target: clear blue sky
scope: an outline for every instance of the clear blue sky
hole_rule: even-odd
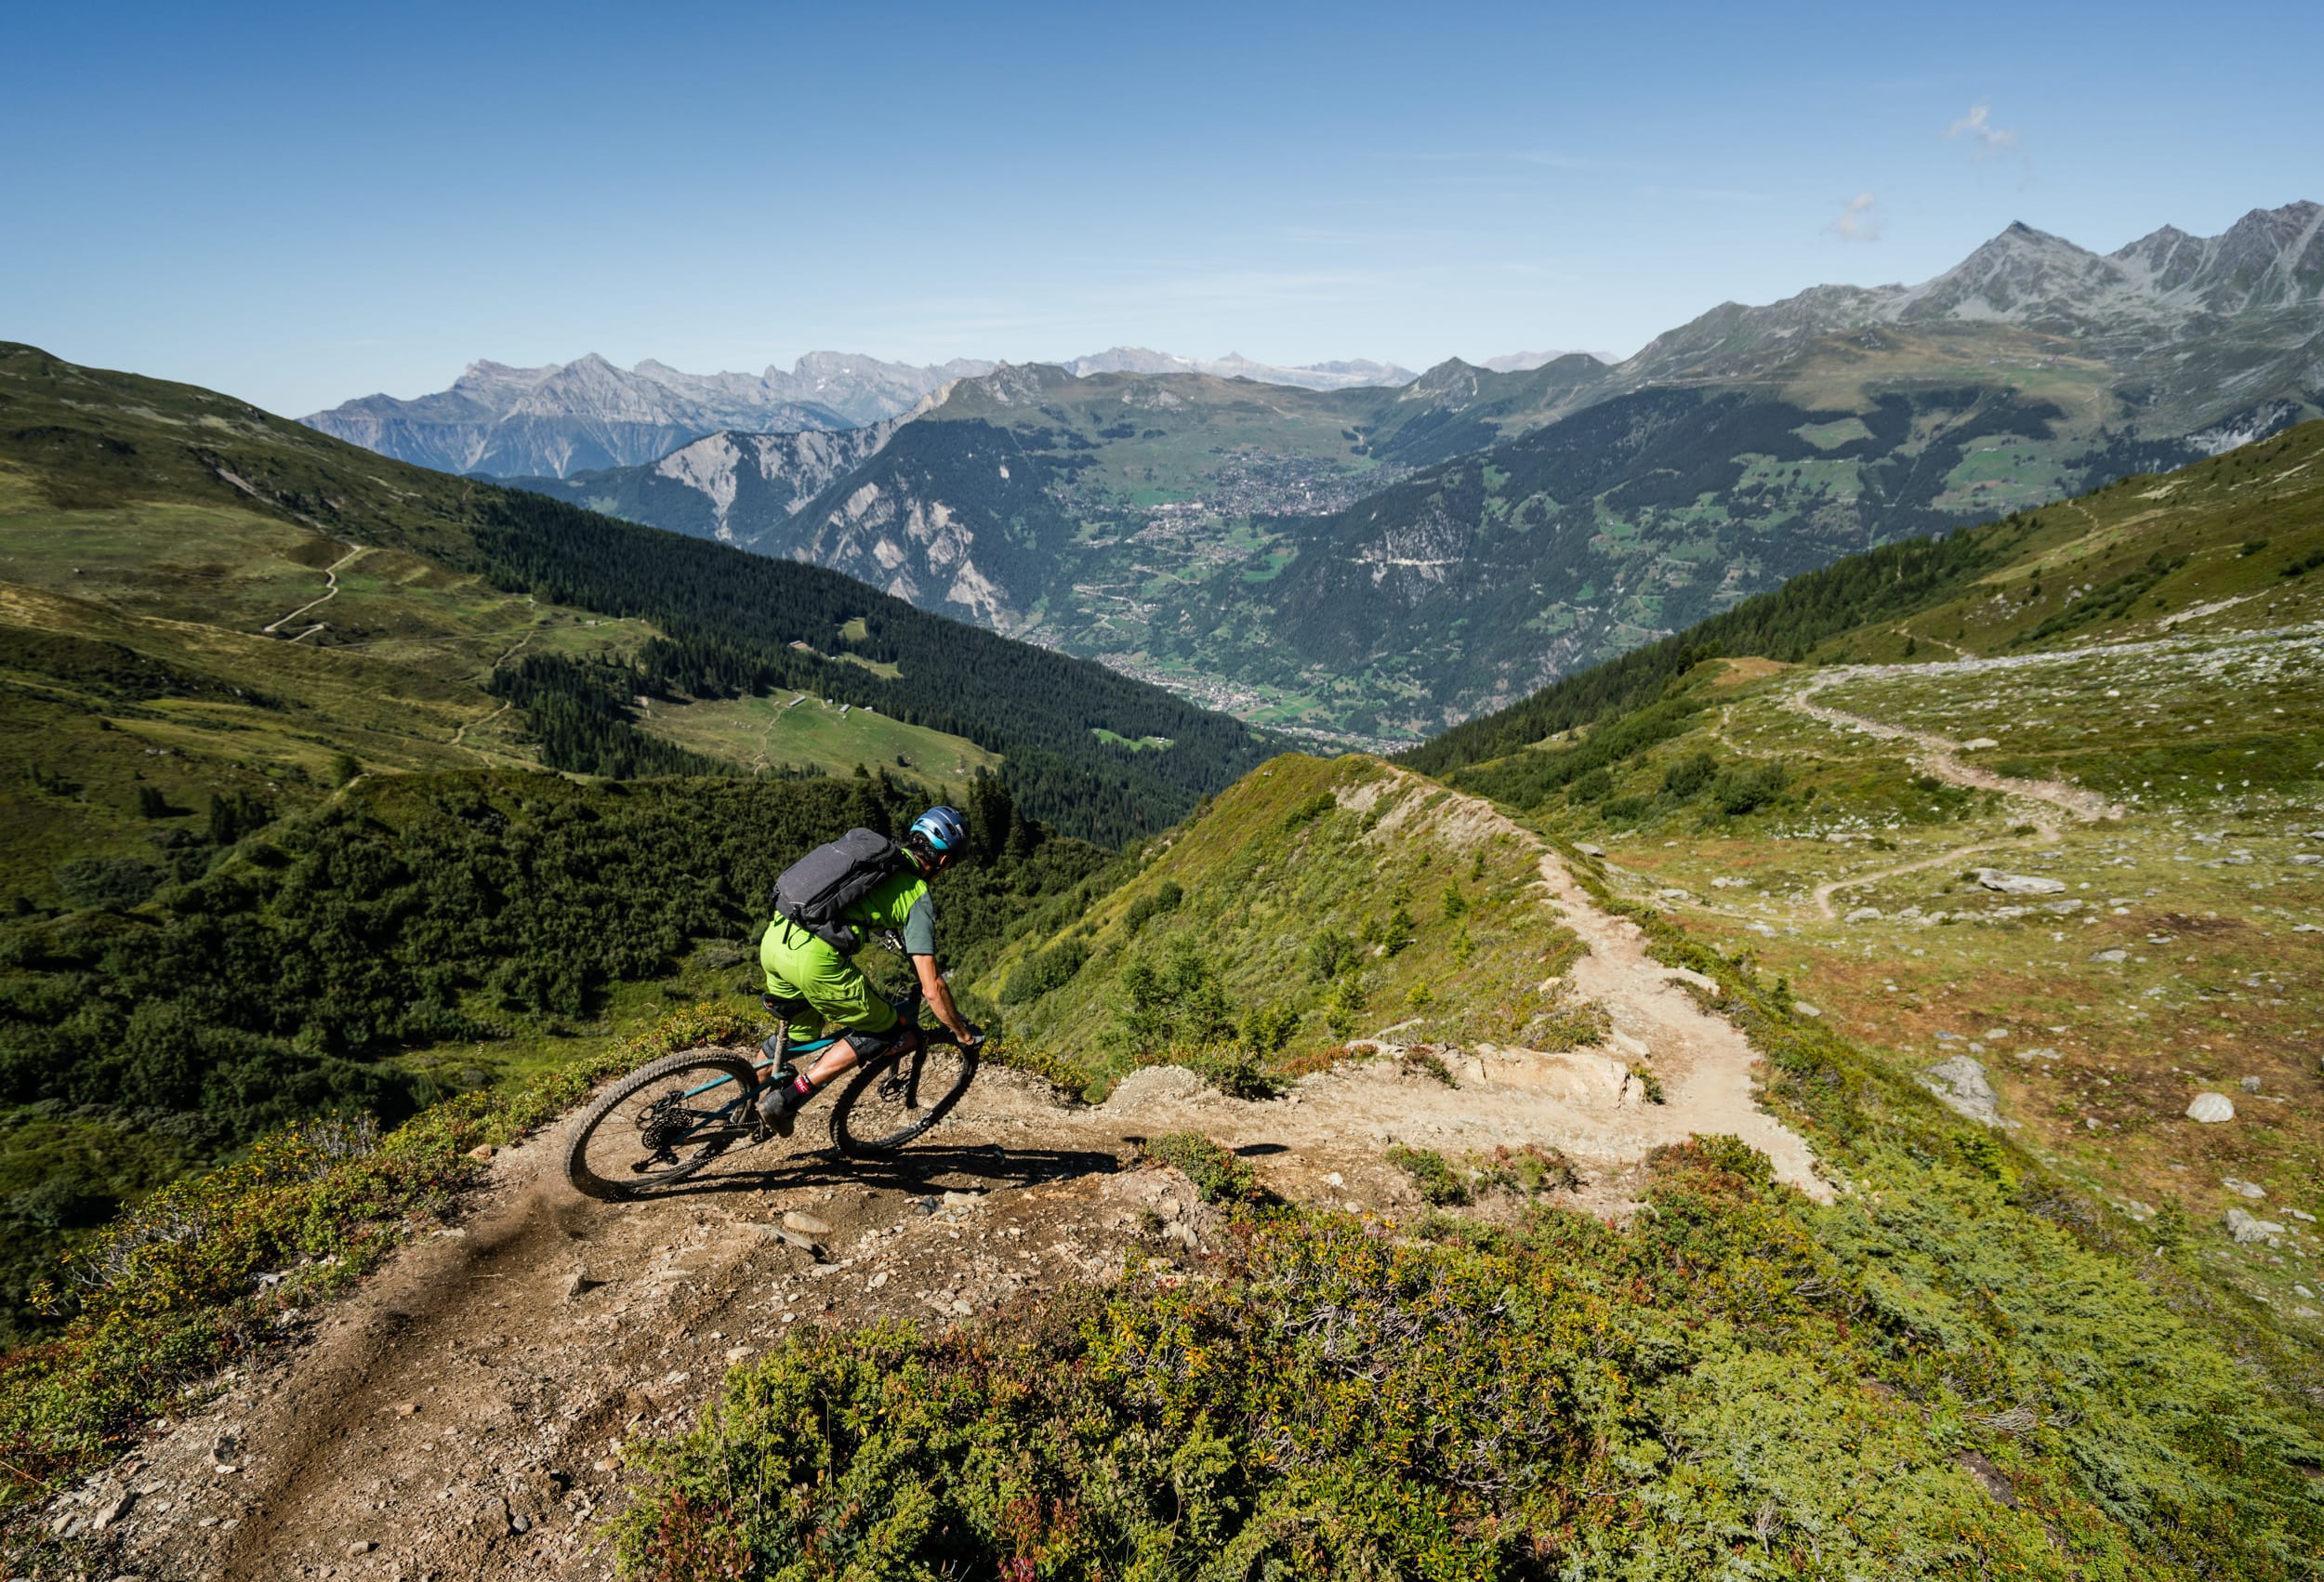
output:
[[[1883,7],[1041,6],[329,6],[303,5],[50,7],[12,15],[0,143],[0,333],[80,361],[203,383],[294,415],[375,389],[407,396],[446,387],[469,360],[660,359],[691,370],[756,369],[823,347],[925,362],[960,355],[1054,359],[1120,343],[1290,362],[1367,355],[1414,365],[1541,347],[1627,351],[1721,300],[1768,301],[1821,281],[1921,280],[2016,218],[2107,251],[2166,221],[2209,235],[2251,208],[2324,197],[2324,7],[2279,7],[2226,23],[2176,5]]]

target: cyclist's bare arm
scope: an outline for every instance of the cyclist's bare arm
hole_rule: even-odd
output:
[[[919,981],[926,1002],[941,1022],[964,1044],[972,1045],[976,1040],[972,1026],[960,1013],[950,993],[948,984],[939,970],[936,959],[933,956],[914,955],[910,958]]]

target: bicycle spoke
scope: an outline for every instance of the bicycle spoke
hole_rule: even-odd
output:
[[[746,1108],[753,1084],[747,1063],[727,1049],[706,1049],[670,1057],[634,1074],[601,1099],[578,1125],[567,1150],[567,1174],[578,1189],[597,1196],[626,1196],[682,1179],[750,1133]]]
[[[843,1153],[878,1153],[899,1147],[923,1132],[949,1111],[973,1077],[976,1059],[948,1043],[931,1041],[917,1061],[909,1051],[891,1057],[860,1076],[844,1096],[834,1116],[833,1139]]]

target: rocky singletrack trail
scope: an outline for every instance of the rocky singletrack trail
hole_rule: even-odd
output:
[[[1816,674],[1780,695],[1783,706],[1840,730],[1855,732],[1882,739],[1911,742],[1917,749],[1912,761],[1923,771],[1958,787],[1993,791],[2040,803],[2083,824],[2122,818],[2125,810],[2095,793],[2058,781],[2006,776],[1962,759],[1963,744],[1935,733],[1909,731],[1864,715],[1814,703],[1814,694],[1830,686],[1868,676],[1915,672],[1962,672],[1993,666],[1995,661],[1962,660],[1919,666],[1846,666]],[[2013,848],[2015,842],[1986,841],[1965,845],[1895,866],[1824,882],[1810,896],[1823,918],[1833,921],[1840,916],[1832,897],[1844,890],[1862,888],[1932,867],[1951,865],[1987,851]],[[2039,838],[2054,841],[2060,826],[2054,813],[2033,819]]]
[[[796,1140],[738,1149],[679,1189],[642,1202],[613,1206],[581,1198],[561,1180],[561,1125],[499,1153],[457,1228],[404,1248],[355,1296],[312,1315],[310,1334],[227,1382],[223,1392],[83,1490],[85,1505],[133,1496],[110,1525],[120,1573],[152,1579],[270,1582],[276,1578],[610,1577],[610,1523],[631,1498],[634,1443],[691,1423],[730,1367],[776,1345],[801,1325],[854,1327],[891,1318],[954,1324],[1070,1284],[1119,1278],[1129,1253],[1198,1272],[1221,1243],[1221,1220],[1177,1171],[1138,1167],[1140,1140],[1191,1128],[1239,1152],[1282,1197],[1366,1214],[1411,1217],[1423,1207],[1410,1180],[1382,1158],[1390,1141],[1439,1151],[1457,1162],[1504,1145],[1563,1150],[1583,1180],[1558,1203],[1615,1219],[1633,1208],[1649,1151],[1697,1133],[1732,1132],[1771,1155],[1780,1180],[1829,1202],[1806,1143],[1758,1107],[1748,1043],[1707,1005],[1706,982],[1652,960],[1635,924],[1600,909],[1554,852],[1484,803],[1462,798],[1439,837],[1479,840],[1514,834],[1539,851],[1542,918],[1573,929],[1591,947],[1571,970],[1572,988],[1604,1008],[1613,1028],[1606,1048],[1553,1053],[1494,1045],[1405,1049],[1387,1029],[1362,1060],[1305,1078],[1277,1100],[1238,1101],[1176,1066],[1133,1072],[1102,1105],[1065,1100],[1041,1081],[989,1065],[947,1123],[891,1162],[852,1163],[825,1149],[823,1113],[808,1111]],[[1636,1070],[1650,1062],[1665,1101],[1650,1103]]]
[[[1882,739],[1911,742],[1918,749],[1914,761],[1923,771],[1960,787],[1989,790],[2045,803],[2083,823],[2122,818],[2123,809],[2101,796],[2060,781],[2005,776],[1961,758],[1964,745],[1938,734],[1913,731],[1813,702],[1814,694],[1831,686],[1874,675],[1895,674],[1907,669],[1922,673],[1964,672],[1995,665],[1996,661],[1958,661],[1916,667],[1846,666],[1821,673],[1782,696],[1785,706],[1839,729],[1855,731]]]

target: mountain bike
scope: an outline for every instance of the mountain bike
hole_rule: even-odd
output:
[[[566,1177],[579,1193],[608,1202],[640,1198],[689,1179],[738,1143],[759,1143],[777,1134],[758,1114],[756,1102],[766,1082],[790,1079],[796,1061],[812,1059],[846,1036],[847,1032],[794,1043],[787,1015],[754,1059],[746,1050],[714,1046],[684,1050],[647,1064],[614,1085],[575,1122],[566,1142]],[[948,1030],[921,1027],[922,991],[917,982],[893,1002],[905,1041],[857,1066],[829,1110],[830,1144],[844,1157],[873,1158],[893,1154],[934,1127],[956,1106],[975,1077],[978,1048],[961,1046]],[[881,942],[901,955],[901,941],[891,936]]]

